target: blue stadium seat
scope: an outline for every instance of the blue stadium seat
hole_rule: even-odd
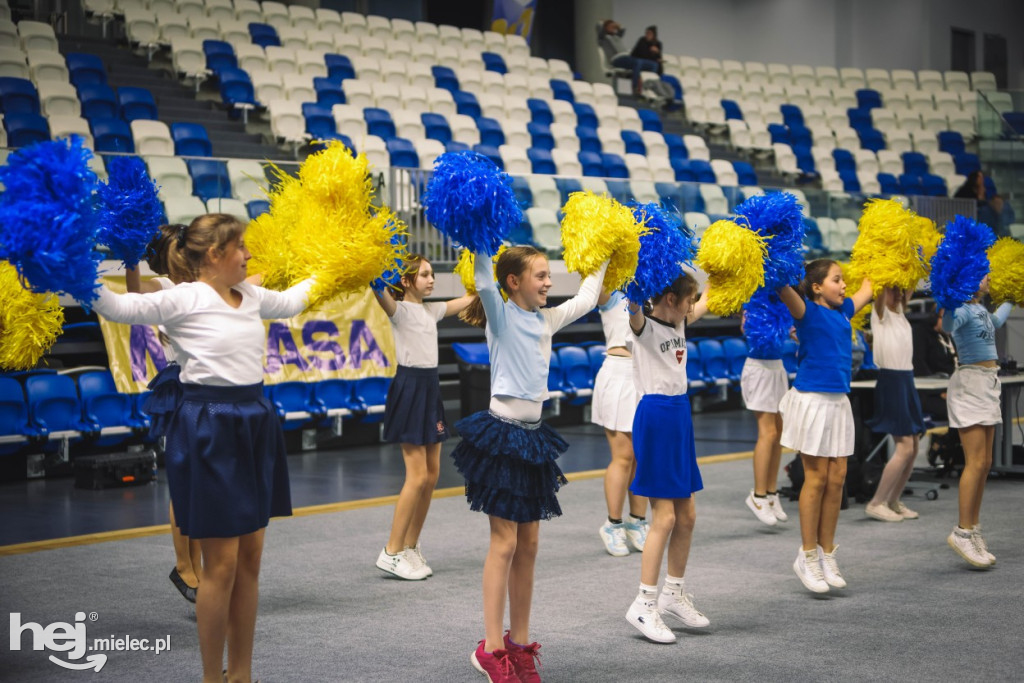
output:
[[[557,173],[557,168],[552,158],[551,152],[547,149],[537,147],[533,147],[527,150],[527,154],[531,164],[531,169],[534,174],[548,174],[553,175]]]
[[[340,141],[350,152],[353,158],[357,155],[357,151],[351,140],[348,136],[335,133],[326,133],[318,140],[313,140],[308,143],[312,154],[313,153],[324,150],[328,148],[331,141]]]
[[[14,114],[6,114],[2,120],[7,133],[7,144],[11,147],[21,147],[50,140],[50,133],[47,119],[37,114],[25,113],[18,113]]]
[[[664,133],[663,137],[668,148],[668,152],[670,159],[688,159],[688,151],[681,135],[670,133]]]
[[[595,379],[604,361],[606,353],[606,347],[604,344],[596,343],[589,346],[585,347],[587,351],[590,362],[590,366],[592,375]]]
[[[758,178],[756,172],[749,162],[735,160],[732,164],[737,174],[739,186],[743,186],[758,185]]]
[[[701,183],[716,183],[717,181],[714,171],[709,162],[704,160],[690,160],[690,168],[694,175],[694,181]]]
[[[248,72],[241,69],[224,67],[219,73],[219,87],[222,102],[232,107],[239,104],[245,104],[254,106],[258,104],[255,99],[254,89]]]
[[[97,55],[82,53],[67,53],[65,59],[71,84],[77,87],[84,85],[105,85],[107,81],[107,72],[103,62]]]
[[[25,388],[31,424],[41,434],[51,434],[55,432],[70,431],[93,434],[100,430],[97,424],[83,420],[82,408],[74,382],[70,377],[56,374],[31,375],[25,379]]]
[[[474,151],[487,157],[493,161],[500,169],[504,170],[504,162],[497,147],[482,144],[478,144],[473,147]]]
[[[117,93],[121,116],[127,122],[140,119],[153,120],[159,119],[155,100],[151,92],[145,88],[129,87],[119,87]]]
[[[457,113],[462,115],[466,115],[475,119],[481,117],[481,108],[474,94],[462,91],[454,91],[452,95],[456,105]]]
[[[585,103],[574,103],[573,108],[576,114],[578,127],[591,128],[596,129],[599,124],[597,116],[592,106]]]
[[[810,130],[801,124],[789,125],[789,144],[795,148],[799,146],[810,148],[813,143],[813,136]]]
[[[736,206],[744,201],[744,196],[741,187],[737,186],[722,186],[721,189],[723,194],[726,198],[730,215],[734,210]],[[738,177],[742,175],[740,171],[737,168],[737,173]],[[733,162],[734,168],[736,168],[736,161]]]
[[[395,137],[395,126],[388,110],[380,108],[368,107],[363,110],[364,117],[369,135],[375,135],[385,140]]]
[[[246,204],[248,213],[250,218],[255,218],[258,216],[269,212],[270,208],[269,201],[265,200],[255,199],[256,200],[251,200]]]
[[[534,98],[527,99],[527,105],[531,114],[531,118],[532,122],[545,125],[550,125],[554,120],[553,115],[548,104],[545,100]]]
[[[948,197],[948,189],[944,178],[935,174],[926,173],[921,176],[922,191],[926,196],[944,197]]]
[[[880,108],[883,106],[881,96],[879,92],[872,89],[860,89],[856,91],[856,96],[858,104],[858,108],[866,110],[874,108]]]
[[[287,431],[305,428],[326,416],[326,408],[315,399],[312,390],[313,383],[301,382],[285,382],[277,384],[264,386],[264,392],[268,399],[272,403],[277,414],[282,423],[282,428]]]
[[[452,133],[448,121],[444,115],[435,113],[421,113],[421,120],[424,127],[426,138],[436,140],[444,144],[448,144],[452,139]]]
[[[687,349],[686,357],[687,355],[686,369],[688,388],[688,394],[697,393],[706,387],[707,383],[699,351],[697,344],[693,341],[688,340],[686,343]]]
[[[878,130],[871,128],[857,130],[862,149],[868,149],[876,152],[887,147],[884,135]]]
[[[676,181],[684,183],[692,183],[696,181],[696,177],[694,171],[691,167],[691,161],[684,158],[670,158],[670,164],[674,172]]]
[[[796,160],[797,167],[806,175],[813,175],[817,174],[816,163],[812,153],[810,144],[802,144],[798,145],[794,144],[792,150]]]
[[[0,112],[5,115],[16,114],[40,114],[40,103],[36,87],[30,80],[12,77],[0,77]]]
[[[590,127],[585,127],[581,125],[576,127],[576,133],[579,139],[580,151],[585,152],[599,153],[602,151],[600,139],[597,134],[596,128]]]
[[[332,79],[343,80],[356,78],[355,70],[347,56],[336,54],[326,54],[324,59],[328,72],[328,77]]]
[[[578,158],[582,167],[584,176],[603,177],[605,173],[603,162],[600,154],[596,152],[586,151],[582,151],[578,153]]]
[[[835,163],[836,170],[841,174],[845,171],[849,171],[856,172],[856,162],[854,156],[849,150],[838,148],[832,151],[832,155]]]
[[[85,372],[78,376],[78,387],[86,422],[98,425],[101,429],[122,428],[136,432],[147,428],[146,420],[136,415],[132,395],[119,393],[109,370]],[[132,434],[128,432],[98,439],[95,445],[104,446],[122,443]]]
[[[407,139],[395,137],[387,140],[386,144],[390,159],[390,163],[392,167],[414,168],[418,169],[420,165],[419,158],[413,143]]]
[[[281,42],[276,30],[274,27],[268,24],[252,22],[248,26],[249,32],[253,43],[265,48],[269,46],[280,46]]]
[[[569,195],[573,193],[582,191],[582,185],[578,178],[558,177],[555,181],[561,197],[562,204],[568,201]]]
[[[844,190],[847,192],[860,193],[862,188],[859,179],[855,170],[845,169],[839,172],[839,177],[843,184]]]
[[[25,398],[24,391],[19,381],[13,378],[0,376],[0,439],[9,443],[0,443],[0,455],[8,455],[19,451],[25,442],[39,436],[39,430],[31,427],[29,423],[28,406]]]
[[[725,114],[726,120],[734,119],[737,120],[743,120],[744,118],[739,104],[733,100],[729,99],[722,99],[720,102]]]
[[[672,88],[675,101],[667,106],[668,111],[674,111],[680,108],[680,104],[683,98],[684,90],[682,85],[678,78],[672,74],[663,74],[660,80],[665,83],[666,83]]]
[[[772,123],[767,126],[770,136],[771,143],[790,144],[791,140],[789,130],[784,124]]]
[[[625,145],[625,152],[628,154],[632,153],[646,155],[646,147],[640,132],[629,130],[621,130],[621,136]]]
[[[360,406],[360,410],[363,414],[361,421],[368,423],[376,423],[382,421],[385,415],[385,406],[389,387],[391,383],[391,377],[368,377],[355,380],[353,388],[353,400]]]
[[[848,108],[847,113],[850,126],[859,132],[860,130],[873,128],[873,124],[870,109],[856,108]]]
[[[343,88],[343,79],[336,76],[328,76],[326,77],[314,77],[313,83],[317,98],[317,103],[324,106],[331,107],[336,104],[346,104],[346,99]]]
[[[663,131],[663,126],[662,121],[658,113],[650,109],[638,109],[637,112],[642,122],[642,127],[644,131],[661,132]]]
[[[739,382],[745,360],[748,354],[748,349],[746,341],[740,337],[728,337],[722,341],[722,347],[726,362],[728,376],[731,381],[735,383]]]
[[[557,354],[563,377],[563,383],[566,393],[575,396],[569,402],[576,405],[588,402],[593,390],[594,377],[591,368],[590,358],[586,350],[578,346],[569,345],[558,349]]]
[[[633,199],[633,193],[628,180],[622,179],[610,179],[605,182],[608,192],[611,197],[622,204],[626,204]],[[609,178],[613,178],[616,176],[609,176]]]
[[[107,152],[134,153],[134,141],[129,125],[120,118],[95,118],[90,120],[90,127],[94,141],[95,152]]]
[[[435,87],[450,91],[453,95],[460,90],[460,84],[454,70],[448,67],[440,66],[431,66],[431,72],[435,81]]]
[[[813,217],[803,217],[804,231],[804,237],[803,244],[811,250],[822,251],[826,250],[821,232],[817,222]]]
[[[503,75],[508,72],[505,62],[502,56],[499,54],[491,52],[481,52],[481,58],[487,71],[493,71]]]
[[[604,170],[604,176],[611,178],[629,178],[629,171],[624,159],[620,155],[609,153],[601,153],[601,159]]]
[[[471,149],[470,145],[459,141],[452,140],[444,144],[447,152],[454,152],[467,151]]]
[[[496,147],[499,147],[505,143],[505,136],[501,124],[495,119],[480,116],[476,121],[480,138],[480,144]]]
[[[959,132],[953,131],[942,131],[937,134],[939,150],[950,154],[955,157],[956,155],[965,152],[965,144],[962,136]]]
[[[568,83],[559,79],[550,79],[549,82],[553,95],[553,99],[567,101],[571,103],[575,102],[574,95]]]
[[[703,197],[700,192],[699,186],[693,182],[680,186],[679,192],[684,202],[685,207],[685,211],[700,212],[704,212],[706,208]]]
[[[895,175],[887,173],[878,173],[876,176],[880,186],[880,193],[889,195],[900,193],[900,185]]]
[[[207,39],[202,42],[203,51],[206,59],[206,68],[214,73],[218,75],[224,69],[229,68],[234,69],[238,68],[237,61],[232,44],[224,41]]]
[[[337,133],[335,120],[331,112],[331,106],[318,103],[302,103],[302,111],[306,124],[306,132],[310,134],[314,139],[332,139]]]
[[[354,401],[353,394],[354,382],[350,380],[336,379],[326,379],[313,384],[311,396],[315,401],[315,405],[329,416],[348,416],[352,411],[361,407]]]
[[[783,124],[791,129],[795,125],[804,126],[804,121],[800,107],[792,104],[782,104],[779,108],[783,117]]]
[[[981,170],[981,166],[978,156],[974,154],[965,152],[953,155],[956,174],[965,175],[969,175],[972,171]]]
[[[553,348],[549,362],[549,372],[547,385],[549,392],[564,392],[564,378],[558,354]]]
[[[527,213],[524,211],[522,215],[522,219],[519,224],[511,228],[507,238],[510,243],[514,245],[535,245],[534,237],[531,225]]]
[[[917,175],[905,173],[898,176],[898,180],[901,193],[911,195],[919,195],[924,194],[921,177]]]
[[[208,159],[187,159],[186,163],[193,181],[193,194],[199,197],[205,201],[212,198],[231,198],[232,194],[230,181],[225,162]]]
[[[514,175],[510,176],[512,189],[518,203],[521,208],[525,209],[531,207],[533,202],[532,192],[530,188],[529,183],[525,177]]]
[[[78,87],[78,95],[81,106],[81,115],[88,120],[95,119],[118,118],[119,112],[115,93],[109,85],[103,84],[86,84]]]
[[[928,172],[928,162],[927,158],[924,154],[917,152],[906,152],[901,155],[905,173],[916,175],[923,175]]]
[[[1010,111],[1012,112],[1003,112],[1003,118],[1015,134],[1020,135],[1024,135],[1024,112]]]
[[[797,342],[791,339],[787,339],[783,342],[782,353],[782,359],[784,367],[791,378],[795,377],[798,366],[797,354],[798,350],[798,346]]]
[[[531,137],[531,148],[549,151],[555,147],[554,139],[548,124],[533,122],[527,123],[527,129]]]
[[[179,156],[212,156],[212,144],[205,127],[199,124],[178,122],[170,124],[170,131],[175,148],[175,154]]]

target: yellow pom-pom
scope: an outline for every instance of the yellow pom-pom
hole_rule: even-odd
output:
[[[708,309],[718,316],[726,316],[738,312],[742,306],[764,282],[764,260],[767,255],[767,247],[764,238],[757,233],[732,221],[720,220],[709,226],[703,234],[697,254],[697,265],[709,275]]]
[[[934,221],[926,217],[914,214],[914,222],[918,232],[918,239],[925,264],[926,270],[930,270],[930,261],[937,251],[943,235],[937,230]]]
[[[920,224],[915,220],[916,216],[894,200],[873,199],[867,203],[858,225],[859,233],[851,254],[851,262],[862,277],[871,280],[876,297],[884,287],[894,287],[905,290],[915,290],[927,273],[920,249]]]
[[[859,269],[856,263],[841,262],[842,275],[848,293],[858,291],[862,284],[865,276]],[[854,332],[867,329],[872,306],[868,304],[855,314],[851,321],[851,327]]]
[[[475,282],[474,270],[475,264],[475,256],[469,249],[463,249],[460,253],[459,259],[456,265],[453,269],[453,273],[459,276],[461,282],[467,293],[471,295],[477,293]],[[503,244],[492,258],[492,261],[495,265],[502,253],[509,247]],[[504,290],[500,290],[504,298],[506,296]]]
[[[35,367],[42,355],[51,348],[61,331],[64,320],[64,313],[56,296],[51,294],[36,294],[23,287],[16,269],[9,262],[0,262],[0,301],[5,302],[0,309],[0,368],[7,370],[27,370]]]
[[[1024,304],[1024,244],[1009,237],[999,238],[987,252],[990,265],[990,295],[994,302],[999,303],[1009,301],[1019,305]]]
[[[632,278],[637,266],[640,247],[639,236],[645,232],[644,226],[637,222],[631,210],[606,195],[597,195],[589,191],[572,193],[563,208],[563,219],[561,225],[561,236],[564,249],[563,256],[567,270],[578,273],[585,277],[597,271],[605,260],[610,260],[603,284],[605,291],[618,289]]]
[[[373,192],[372,180],[368,172],[368,164],[365,154],[360,154],[353,159],[349,150],[339,141],[331,141],[326,149],[308,157],[300,167],[299,179],[310,200],[314,201],[323,206],[327,212],[368,205]]]

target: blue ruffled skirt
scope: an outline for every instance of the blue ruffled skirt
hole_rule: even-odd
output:
[[[478,412],[459,421],[456,426],[463,439],[452,453],[455,466],[466,480],[466,496],[472,510],[519,523],[533,522],[560,516],[562,512],[555,493],[568,482],[555,461],[569,446],[556,431],[542,422],[526,423],[498,416],[488,410]]]
[[[170,417],[177,408],[180,403],[182,395],[181,384],[179,378],[181,366],[176,363],[170,363],[149,382],[148,388],[151,392],[145,399],[142,405],[142,411],[150,417],[151,421],[149,435],[154,439],[166,436]]]

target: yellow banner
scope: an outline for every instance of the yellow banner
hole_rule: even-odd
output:
[[[387,317],[368,289],[359,293],[337,297],[315,311],[306,312],[287,320],[264,321],[267,332],[266,353],[264,360],[264,383],[269,384],[293,381],[317,382],[326,379],[352,379],[381,376],[393,376],[395,371],[395,345]],[[118,390],[123,393],[137,393],[145,391],[150,380],[168,364],[156,326],[117,324],[100,317],[100,324],[109,360],[109,366]],[[124,277],[106,277],[105,284],[114,292],[123,293],[125,289]]]

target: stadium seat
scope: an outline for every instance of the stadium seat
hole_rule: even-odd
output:
[[[269,24],[254,22],[249,24],[249,30],[252,42],[265,48],[272,46],[281,46],[281,41],[275,28]]]
[[[395,137],[386,140],[387,148],[390,159],[390,165],[393,167],[420,168],[420,162],[414,144],[406,139]]]
[[[734,384],[739,382],[742,369],[748,353],[748,349],[745,339],[738,337],[730,337],[722,340],[722,347],[726,363],[728,377]]]
[[[94,143],[95,152],[134,153],[135,149],[134,142],[129,124],[118,118],[94,118],[89,120]]]
[[[686,369],[688,388],[688,393],[695,393],[705,388],[707,384],[699,351],[697,344],[693,341],[687,340],[686,344],[687,348],[686,356],[687,358]]]
[[[95,433],[99,431],[99,425],[83,418],[82,408],[74,382],[70,377],[56,374],[31,375],[25,379],[25,392],[28,405],[31,426],[40,433],[51,437],[62,432]]]
[[[594,376],[591,367],[590,358],[586,350],[578,346],[562,346],[557,351],[559,365],[561,369],[563,391],[572,397],[569,402],[574,405],[586,404],[593,392]]]
[[[358,406],[357,412],[362,413],[361,422],[374,423],[383,421],[388,390],[392,379],[388,377],[368,377],[355,380],[353,387],[353,403]]]
[[[28,79],[9,77],[1,77],[0,82],[0,113],[7,114],[40,114],[40,101],[35,85]]]
[[[312,392],[313,383],[301,382],[283,382],[276,384],[264,386],[264,392],[268,400],[272,403],[284,430],[289,431],[305,428],[325,417],[327,413],[326,408],[314,399]]]
[[[120,109],[121,118],[130,123],[136,120],[158,120],[158,113],[155,101],[151,92],[145,88],[127,87],[120,87],[117,91],[118,101]]]
[[[531,164],[532,173],[539,174],[556,174],[558,170],[554,161],[550,150],[538,147],[533,147],[527,150],[527,154]]]
[[[101,438],[97,440],[96,445],[103,446],[112,445],[123,442],[133,431],[138,432],[147,426],[147,421],[136,415],[134,409],[134,403],[130,394],[119,393],[109,370],[83,372],[78,377],[78,387],[86,421],[91,424],[98,425],[101,430]],[[113,432],[120,435],[112,438],[102,439],[103,432]]]
[[[11,147],[18,147],[27,146],[39,142],[50,140],[50,131],[47,119],[38,114],[26,113],[6,114],[2,120],[7,136],[7,145]]]
[[[227,68],[236,69],[238,65],[234,50],[231,44],[225,41],[210,39],[204,39],[202,45],[203,52],[205,56],[205,64],[206,68],[215,74],[219,74],[222,70]]]
[[[186,163],[193,181],[193,194],[205,201],[215,197],[232,198],[230,179],[225,162],[221,161],[201,159],[189,159]]]
[[[212,156],[212,143],[206,130],[202,125],[193,123],[172,123],[170,127],[171,135],[175,148],[175,154],[179,156]]]
[[[305,131],[314,139],[333,139],[337,134],[336,125],[331,106],[319,103],[307,103],[301,105],[303,116],[305,120]]]

